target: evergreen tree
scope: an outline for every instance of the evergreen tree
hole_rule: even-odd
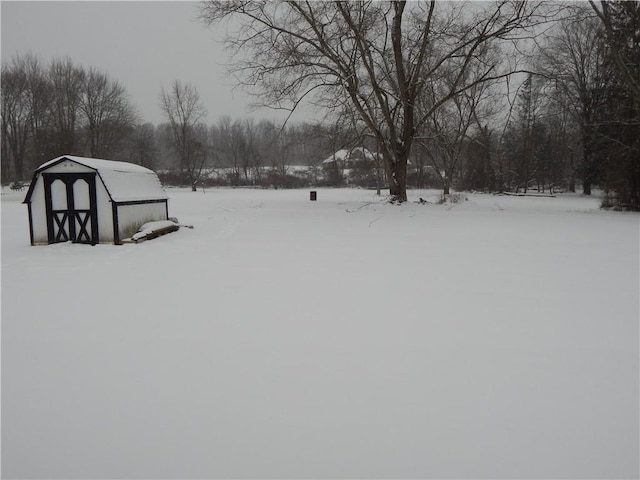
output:
[[[607,83],[601,92],[602,98],[600,108],[596,110],[594,127],[597,133],[596,155],[602,167],[604,187],[607,195],[604,205],[627,209],[640,210],[640,94],[638,88],[640,81],[640,4],[635,2],[616,1],[602,3],[602,12],[598,12],[601,17],[606,35],[607,47],[605,57],[605,67]]]

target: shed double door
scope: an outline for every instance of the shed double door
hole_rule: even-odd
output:
[[[96,244],[99,240],[98,233],[96,198],[96,182],[95,173],[44,173],[45,198],[48,234],[48,243],[56,243],[70,241],[76,243]]]

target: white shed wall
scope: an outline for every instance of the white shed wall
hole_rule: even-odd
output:
[[[98,221],[98,237],[100,243],[112,243],[114,239],[112,204],[108,194],[100,178],[96,175],[96,205]]]
[[[48,237],[44,188],[44,182],[42,176],[38,175],[34,186],[33,187],[33,193],[31,199],[31,207],[33,239],[34,244],[48,244]]]
[[[127,205],[118,205],[118,214],[119,236],[120,240],[130,237],[135,233],[142,224],[153,221],[167,220],[167,207],[164,201],[159,203],[150,203]]]

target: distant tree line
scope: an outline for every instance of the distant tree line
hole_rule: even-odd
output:
[[[640,210],[639,151],[639,70],[640,2],[607,0],[584,3],[514,1],[472,3],[427,1],[353,2],[253,2],[246,0],[208,0],[201,5],[200,18],[206,26],[229,20],[226,44],[235,59],[231,72],[248,86],[257,86],[265,104],[294,108],[306,98],[335,117],[351,118],[354,128],[374,140],[383,161],[390,193],[395,200],[404,201],[411,177],[435,172],[446,195],[452,187],[493,191],[541,189],[574,189],[580,182],[586,195],[597,185],[607,191],[606,205]]]
[[[339,67],[356,75],[343,84],[331,83],[329,73],[320,75],[324,94],[313,99],[329,114],[323,122],[282,125],[270,120],[220,118],[213,126],[203,122],[206,111],[193,84],[176,80],[157,97],[168,122],[156,126],[141,120],[123,85],[99,70],[76,65],[69,59],[57,59],[45,66],[34,54],[19,55],[2,65],[2,181],[25,180],[43,162],[65,153],[129,161],[158,170],[165,183],[192,187],[211,185],[292,187],[351,184],[371,188],[387,185],[402,199],[402,188],[440,187],[446,195],[451,189],[493,192],[516,191],[582,191],[588,195],[597,187],[605,191],[605,206],[640,210],[640,3],[612,1],[560,5],[557,11],[528,9],[508,1],[498,3],[501,9],[470,18],[456,3],[444,15],[437,16],[435,2],[405,6],[403,2],[294,5],[207,1],[200,15],[209,24],[231,15],[246,15],[264,27],[252,40],[260,63],[240,64],[248,83],[262,83],[266,103],[282,104],[287,96],[298,102],[318,86],[310,82],[317,69]],[[544,34],[528,37],[536,47],[517,60],[528,68],[504,67],[505,55],[497,42],[524,33],[534,17],[544,19]],[[348,165],[326,161],[339,150],[363,148],[371,153]],[[289,43],[286,36],[313,31],[316,37]],[[237,47],[250,45],[235,36],[230,45]],[[409,60],[400,47],[412,40]],[[268,29],[280,31],[280,36],[267,35]],[[310,68],[304,84],[299,78]],[[379,42],[388,34],[388,44]],[[332,17],[332,25],[321,22]]]
[[[211,182],[211,171],[216,170],[221,173],[224,184],[237,186],[271,184],[300,185],[302,180],[290,174],[290,165],[318,165],[334,150],[346,147],[357,142],[353,132],[332,126],[307,123],[282,126],[271,120],[235,119],[225,116],[214,125],[207,125],[201,121],[206,111],[200,101],[197,89],[192,84],[175,80],[169,89],[159,92],[159,103],[168,122],[157,125],[142,121],[124,86],[104,72],[76,64],[69,58],[55,59],[46,65],[35,55],[29,53],[16,56],[2,65],[1,80],[1,119],[2,123],[1,166],[2,183],[29,179],[34,169],[46,161],[64,154],[128,161],[159,170],[166,179],[177,184],[194,186]]]
[[[120,155],[125,145],[135,137],[138,115],[124,87],[116,80],[94,68],[86,68],[76,65],[69,58],[55,59],[45,66],[36,55],[29,54],[15,56],[9,63],[3,63],[1,72],[2,168],[2,180],[26,179],[37,165],[65,153],[106,158]]]
[[[466,173],[471,174],[462,185],[467,188],[487,187],[491,189],[538,189],[561,187],[574,191],[579,181],[585,194],[591,194],[593,186],[600,186],[606,193],[605,205],[640,210],[640,3],[627,1],[604,1],[599,3],[569,5],[563,15],[542,40],[531,61],[533,73],[529,74],[520,87],[511,116],[498,144],[496,161],[485,164],[479,162]]]

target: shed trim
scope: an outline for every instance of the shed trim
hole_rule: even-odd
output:
[[[35,239],[33,227],[33,218],[31,202],[27,204],[28,211],[29,227],[30,241],[31,245],[35,245]]]
[[[45,198],[45,203],[47,222],[48,240],[49,244],[68,240],[79,243],[89,243],[94,245],[99,242],[98,220],[96,190],[96,172],[90,173],[42,173]],[[64,183],[66,191],[66,208],[62,211],[53,210],[53,204],[51,194],[51,184],[58,179]],[[73,186],[77,180],[83,180],[87,183],[89,198],[89,209],[77,209],[75,205],[75,199],[73,191]],[[90,223],[91,233],[86,228],[88,223]],[[63,230],[66,223],[69,231]],[[78,232],[76,228],[76,220],[79,228]],[[62,218],[56,215],[62,213]]]
[[[113,230],[114,244],[119,245],[121,244],[119,232],[118,211],[118,205],[116,202],[112,202],[112,212]]]
[[[167,203],[167,199],[150,199],[148,200],[141,200],[119,201],[113,201],[114,204],[121,205],[134,205],[141,204],[162,203]]]

